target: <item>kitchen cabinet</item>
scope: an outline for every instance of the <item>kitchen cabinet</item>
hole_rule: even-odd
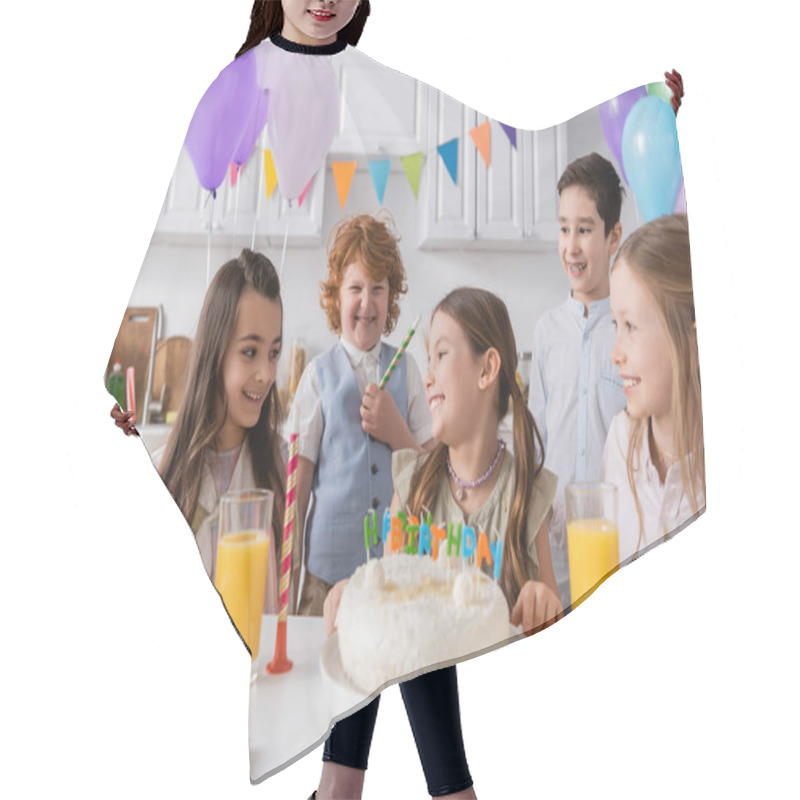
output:
[[[249,246],[254,234],[262,247],[266,237],[268,246],[281,247],[288,220],[290,243],[296,246],[316,246],[321,243],[324,188],[327,170],[319,169],[300,207],[295,200],[291,208],[276,188],[270,199],[266,197],[264,162],[264,149],[269,147],[268,131],[264,130],[250,158],[241,170],[235,186],[231,187],[229,176],[217,190],[215,198],[199,184],[193,166],[186,150],[182,149],[157,223],[154,239],[171,243],[194,244],[204,242],[210,229],[215,243],[226,244],[234,242],[242,246]]]
[[[358,160],[360,172],[366,171],[366,161],[384,157],[393,159],[392,172],[400,171],[399,158],[422,150],[424,159],[417,208],[417,245],[424,249],[552,249],[557,239],[557,181],[567,162],[566,124],[540,131],[518,131],[515,149],[498,123],[491,120],[491,166],[487,168],[468,132],[488,119],[443,93],[391,69],[375,65],[371,59],[353,48],[332,61],[341,92],[340,123],[324,168],[318,171],[302,205],[290,207],[277,188],[270,199],[266,199],[263,150],[269,147],[269,131],[265,130],[233,188],[227,177],[214,198],[199,185],[187,153],[182,148],[153,238],[174,243],[203,244],[210,228],[216,243],[249,246],[254,234],[259,246],[281,247],[288,224],[288,240],[294,246],[321,246],[324,242],[323,220],[325,189],[332,160]],[[457,184],[453,182],[436,148],[456,136],[459,140]]]
[[[552,249],[558,239],[556,183],[567,163],[566,125],[562,124],[542,131],[518,131],[516,149],[497,121],[491,121],[491,160],[488,168],[469,135],[470,130],[486,122],[487,117],[464,106],[435,89],[424,87],[426,115],[423,128],[424,150],[429,160],[435,158],[436,164],[426,164],[420,191],[419,220],[419,246],[425,249],[451,248],[543,250]],[[459,136],[458,183],[454,184],[437,151],[438,145]]]

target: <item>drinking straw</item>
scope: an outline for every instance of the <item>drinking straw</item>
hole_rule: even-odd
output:
[[[279,587],[280,597],[275,649],[273,660],[265,667],[269,673],[276,674],[289,671],[294,663],[288,659],[286,650],[288,605],[291,576],[293,532],[296,503],[296,472],[298,460],[298,433],[292,433],[290,437],[284,521],[284,530],[282,552],[281,575]]]
[[[415,332],[420,320],[420,316],[418,315],[399,347],[395,355],[382,378],[379,384],[378,388],[383,390],[400,359],[403,355],[409,343]]]
[[[127,411],[132,412],[132,421],[135,421],[135,375],[134,366],[129,366],[126,371],[126,401]]]

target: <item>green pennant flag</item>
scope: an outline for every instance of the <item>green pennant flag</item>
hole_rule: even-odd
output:
[[[423,161],[423,154],[421,151],[414,154],[402,157],[401,162],[410,185],[416,200],[418,197],[421,170]]]

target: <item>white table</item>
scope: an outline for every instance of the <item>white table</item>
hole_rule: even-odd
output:
[[[256,783],[298,759],[319,745],[327,737],[333,722],[367,703],[370,698],[339,687],[323,676],[318,662],[325,640],[323,618],[290,616],[287,625],[287,654],[294,667],[286,673],[275,675],[266,672],[266,665],[274,656],[277,616],[265,614],[262,624],[259,654],[253,666],[257,677],[251,687],[249,714],[250,778]]]

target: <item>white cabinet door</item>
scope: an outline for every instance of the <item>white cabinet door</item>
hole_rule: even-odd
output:
[[[334,157],[350,156],[375,158],[386,157],[401,157],[418,151],[421,146],[423,103],[417,80],[379,64],[352,47],[333,62],[339,82],[341,102],[338,133],[329,151]]]
[[[288,202],[280,196],[279,186],[267,200],[264,164],[264,149],[270,147],[266,130],[257,143],[249,160],[242,168],[235,185],[231,187],[229,173],[217,191],[215,198],[199,184],[192,163],[185,149],[181,151],[156,228],[155,236],[161,240],[182,243],[198,243],[207,239],[209,226],[214,243],[251,246],[254,235],[257,243],[267,237],[269,245],[282,244],[289,218],[289,242],[294,245],[319,245],[322,241],[322,211],[326,168],[321,168],[314,178],[301,207],[295,200],[290,211]]]
[[[418,207],[419,246],[424,249],[442,248],[465,245],[474,241],[476,236],[476,208],[475,204],[476,152],[468,133],[476,125],[476,113],[468,107],[433,88],[420,84],[424,102],[423,151],[427,162],[423,166]],[[459,141],[457,168],[457,183],[453,182],[449,172],[437,151],[438,146],[458,137]]]
[[[470,140],[468,146],[477,152],[475,158],[477,173],[476,214],[476,238],[480,241],[510,243],[522,243],[524,233],[523,184],[522,153],[512,145],[509,138],[497,122],[490,121],[491,149],[490,165],[488,169],[483,158]],[[481,125],[488,120],[485,116],[477,114],[477,124]]]
[[[529,131],[521,132],[522,147],[522,160],[524,203],[524,236],[529,242],[546,244],[558,242],[558,202],[557,183],[567,164],[567,132],[566,123],[539,131]]]

